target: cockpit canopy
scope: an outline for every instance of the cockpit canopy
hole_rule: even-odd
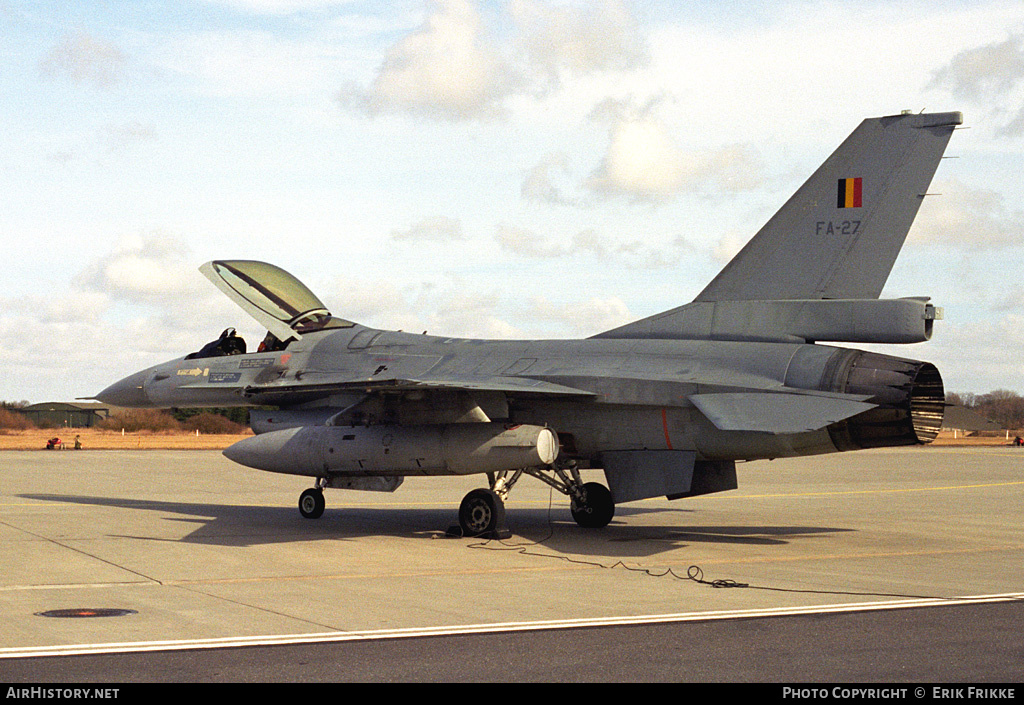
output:
[[[200,271],[213,283],[282,342],[300,338],[305,334],[325,329],[352,327],[354,323],[332,316],[323,303],[299,280],[281,268],[264,262],[244,260],[215,260],[201,266]]]

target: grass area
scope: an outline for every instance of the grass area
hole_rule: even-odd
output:
[[[942,446],[1011,446],[1016,435],[1019,431],[1010,431],[1008,439],[1004,432],[985,432],[987,435],[971,436],[966,436],[961,432],[957,433],[955,438],[953,431],[941,431],[931,445]]]
[[[193,432],[173,431],[156,432],[150,431],[125,432],[90,428],[72,429],[56,429],[0,430],[0,450],[45,450],[48,439],[59,437],[63,442],[67,451],[74,449],[75,436],[79,436],[84,450],[154,449],[203,450],[223,449],[243,438],[251,436],[251,432],[231,434],[197,434]]]

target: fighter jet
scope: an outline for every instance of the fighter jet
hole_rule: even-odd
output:
[[[654,497],[685,498],[737,488],[736,462],[931,442],[943,424],[944,394],[940,372],[930,363],[821,343],[915,343],[929,340],[941,312],[924,297],[880,299],[881,293],[961,113],[903,114],[864,120],[719,274],[689,304],[580,340],[476,340],[378,330],[336,316],[299,280],[271,263],[216,259],[199,270],[269,331],[254,352],[231,328],[198,351],[136,373],[108,387],[95,398],[126,407],[249,407],[252,435],[223,451],[228,458],[252,468],[313,478],[297,502],[302,516],[312,519],[324,514],[326,488],[392,492],[409,476],[482,474],[488,485],[467,493],[459,509],[459,525],[466,536],[506,536],[505,500],[523,474],[534,477],[568,496],[574,521],[586,528],[606,527],[618,504]],[[581,469],[602,469],[607,484],[582,479]]]

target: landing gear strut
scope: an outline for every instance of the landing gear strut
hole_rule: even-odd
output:
[[[596,482],[583,483],[575,461],[570,461],[562,465],[555,465],[550,470],[530,469],[524,471],[544,482],[555,489],[570,497],[571,501],[570,507],[573,518],[582,528],[604,528],[614,516],[614,504],[609,489]]]
[[[573,518],[582,528],[602,528],[611,522],[615,507],[609,489],[597,482],[583,483],[575,462],[571,461],[561,466],[557,465],[547,469],[529,468],[516,471],[510,475],[506,472],[488,474],[490,489],[476,489],[467,494],[460,505],[459,520],[463,536],[492,536],[496,533],[510,535],[504,525],[505,515],[504,503],[512,487],[523,473],[529,474],[571,498],[570,508]]]

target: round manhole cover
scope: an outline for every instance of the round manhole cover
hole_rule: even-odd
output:
[[[111,617],[122,616],[136,613],[136,610],[112,608],[73,608],[69,609],[60,609],[34,613],[39,616],[58,618],[77,618],[100,617]]]

